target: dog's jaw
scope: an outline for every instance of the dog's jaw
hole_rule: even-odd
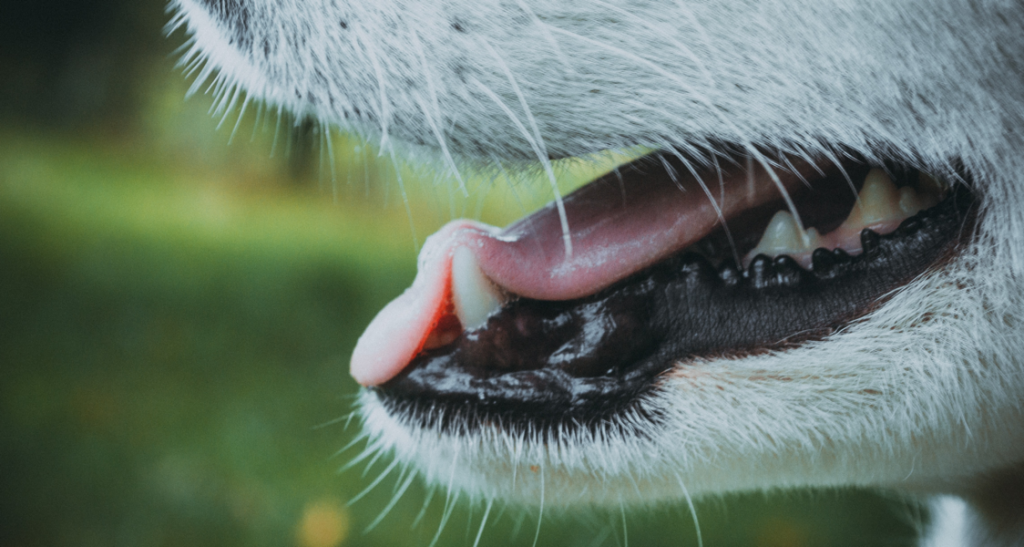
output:
[[[975,301],[949,306],[916,326],[911,336],[892,336],[892,328],[922,321],[913,304],[923,298],[964,302],[957,277],[973,275],[965,257],[954,266],[932,274],[894,297],[891,303],[835,337],[783,352],[732,360],[683,364],[664,380],[660,388],[641,403],[647,414],[660,416],[659,429],[637,427],[645,417],[625,415],[596,431],[574,430],[566,435],[508,437],[500,424],[470,435],[421,430],[386,410],[372,393],[363,394],[365,426],[373,439],[371,450],[394,450],[400,458],[417,462],[430,481],[454,486],[478,496],[537,502],[543,489],[547,503],[597,503],[642,502],[715,492],[813,486],[879,486],[918,492],[944,489],[989,471],[1013,465],[1020,457],[1024,419],[1017,398],[1021,385],[1008,382],[1016,373],[1016,345],[1001,333],[985,332],[984,338],[966,339],[960,322],[967,313],[981,321],[994,311]],[[980,387],[972,377],[980,372],[962,365],[979,359],[991,381]],[[959,398],[961,404],[950,405],[949,397]]]
[[[1024,378],[1019,352],[1024,340],[1024,185],[1024,95],[1023,11],[1018,3],[842,1],[595,2],[579,13],[578,3],[473,1],[400,3],[267,2],[175,0],[176,24],[186,26],[196,40],[187,60],[196,62],[203,80],[215,71],[227,106],[242,88],[252,97],[362,133],[389,150],[425,157],[445,170],[480,164],[501,167],[636,145],[704,152],[723,142],[741,143],[752,156],[765,149],[831,158],[853,153],[873,162],[894,158],[946,178],[968,173],[981,202],[976,233],[956,259],[908,284],[878,309],[826,339],[781,352],[679,365],[642,403],[662,421],[640,435],[627,414],[603,431],[542,438],[506,435],[500,425],[472,433],[441,433],[413,428],[366,392],[361,402],[371,450],[390,450],[421,468],[429,480],[480,495],[548,503],[644,501],[706,492],[847,484],[892,487],[908,491],[970,493],[975,480],[1024,460]]]

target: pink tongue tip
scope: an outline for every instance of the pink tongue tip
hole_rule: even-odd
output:
[[[398,375],[429,343],[432,335],[439,329],[451,329],[454,316],[452,311],[450,286],[452,256],[460,239],[470,232],[485,234],[493,230],[485,225],[466,220],[458,220],[450,223],[426,240],[418,258],[418,272],[413,284],[378,313],[358,340],[351,359],[351,375],[363,386],[379,385]]]
[[[462,330],[452,310],[451,267],[453,254],[460,245],[472,250],[482,272],[493,282],[512,295],[543,300],[568,300],[592,294],[662,259],[707,235],[723,217],[729,218],[737,212],[778,197],[769,176],[752,177],[756,184],[748,185],[746,172],[724,178],[723,191],[716,209],[695,179],[677,180],[660,169],[650,174],[629,166],[622,170],[630,179],[626,185],[617,175],[604,176],[566,197],[564,203],[572,235],[573,255],[566,256],[560,219],[552,204],[499,232],[496,228],[468,220],[455,220],[427,239],[418,259],[418,273],[412,285],[375,317],[358,341],[351,360],[351,374],[363,386],[381,385],[399,374],[424,348],[436,347],[454,339]],[[798,176],[790,176],[783,184],[797,185]]]

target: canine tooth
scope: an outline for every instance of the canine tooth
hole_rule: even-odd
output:
[[[912,216],[925,209],[932,207],[938,203],[939,199],[935,194],[919,192],[910,187],[904,187],[900,189],[899,205],[905,216]]]
[[[922,209],[919,197],[916,191],[910,187],[904,187],[899,189],[899,198],[898,202],[901,210],[906,216],[912,216]]]
[[[752,257],[761,254],[772,256],[797,253],[813,249],[818,246],[819,235],[816,229],[810,228],[806,232],[802,231],[793,216],[787,211],[779,211],[773,216],[760,241],[748,256]]]
[[[866,227],[877,223],[900,219],[905,216],[900,208],[900,192],[893,183],[889,176],[880,168],[873,168],[868,173],[858,197],[858,201],[854,206],[844,225],[854,228]]]
[[[458,247],[453,254],[451,270],[451,291],[456,314],[464,329],[473,330],[483,325],[491,314],[500,308],[504,300],[502,292],[480,270],[477,259],[470,249],[463,247]]]

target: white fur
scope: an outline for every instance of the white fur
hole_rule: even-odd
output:
[[[510,438],[499,426],[476,434],[443,434],[411,428],[403,416],[388,414],[369,392],[361,397],[372,449],[392,450],[401,461],[414,462],[428,479],[475,495],[553,504],[638,502],[724,491],[842,485],[874,486],[914,493],[971,494],[980,479],[1024,463],[1024,182],[1024,5],[1014,0],[350,0],[226,0],[218,5],[246,11],[244,41],[229,18],[209,14],[200,0],[175,0],[176,25],[185,26],[194,38],[186,60],[200,70],[200,81],[213,77],[226,107],[240,98],[238,90],[290,111],[305,113],[379,141],[384,149],[437,157],[448,166],[529,161],[639,145],[707,151],[716,140],[816,156],[855,152],[870,158],[896,158],[939,175],[952,176],[951,162],[961,161],[982,200],[980,228],[969,246],[950,264],[909,284],[879,309],[830,338],[791,350],[734,360],[680,363],[645,407],[666,417],[666,424],[641,438],[614,423],[599,433],[577,431]],[[964,532],[962,537],[981,546],[984,535]],[[621,423],[644,423],[640,417],[621,416]],[[962,516],[965,526],[983,522]],[[986,537],[1022,537],[999,532]]]
[[[961,547],[970,543],[964,539],[967,533],[967,514],[969,510],[966,503],[962,499],[950,496],[936,496],[931,505],[931,512],[934,523],[923,542],[921,547]]]

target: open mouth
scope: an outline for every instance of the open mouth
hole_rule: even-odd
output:
[[[361,338],[353,355],[352,373],[361,384],[372,386],[385,406],[427,427],[472,429],[488,422],[538,429],[594,426],[637,406],[636,401],[657,388],[666,371],[693,361],[785,349],[829,334],[876,308],[889,294],[950,257],[967,233],[973,197],[963,184],[949,185],[919,171],[893,164],[874,166],[852,159],[839,163],[780,158],[771,171],[744,158],[699,174],[678,154],[659,152],[626,165],[565,197],[563,210],[553,204],[502,230],[467,221],[455,221],[430,238],[421,253],[418,276],[412,287],[380,313]]]

